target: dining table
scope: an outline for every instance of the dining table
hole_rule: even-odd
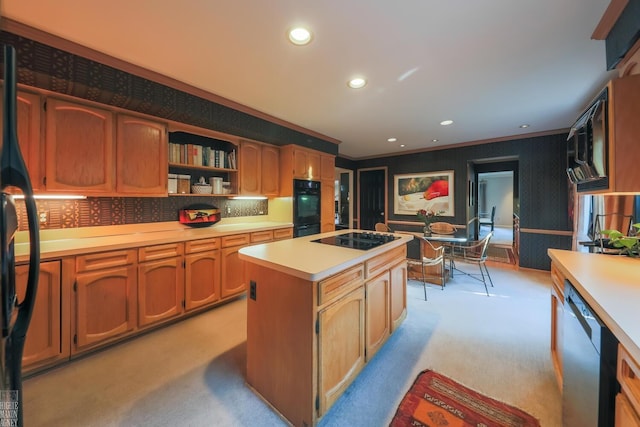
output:
[[[454,245],[459,244],[464,244],[469,241],[468,230],[465,228],[456,228],[454,232],[445,234],[433,233],[427,234],[419,232],[406,232],[414,235],[419,239],[423,239],[429,241],[437,246],[441,245],[445,246],[444,256],[445,258],[445,281],[451,277],[451,270],[454,268],[451,257]],[[420,257],[424,256],[422,244],[421,246]],[[449,264],[449,268],[446,268],[446,264]]]

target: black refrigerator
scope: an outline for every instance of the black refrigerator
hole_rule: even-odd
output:
[[[2,149],[0,153],[0,252],[1,261],[0,284],[0,313],[2,333],[2,347],[0,353],[0,407],[0,425],[23,425],[23,407],[21,362],[26,337],[35,301],[39,272],[39,232],[37,218],[37,211],[32,188],[25,163],[20,151],[17,135],[17,85],[15,49],[11,46],[4,46],[3,123]],[[18,219],[13,195],[21,192],[24,197],[29,233],[29,266],[26,292],[23,300],[19,302],[16,290],[15,270],[14,238],[18,228]]]

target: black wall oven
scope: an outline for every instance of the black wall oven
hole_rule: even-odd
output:
[[[321,187],[321,183],[317,181],[298,180],[294,180],[293,203],[293,209],[294,237],[298,237],[320,233]]]

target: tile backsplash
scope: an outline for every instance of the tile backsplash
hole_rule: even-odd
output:
[[[41,223],[41,229],[73,228],[80,227],[117,225],[173,221],[178,221],[178,210],[194,204],[210,204],[221,210],[221,218],[268,215],[268,200],[232,200],[225,197],[197,196],[182,197],[176,196],[163,198],[96,198],[52,200],[36,200],[38,212],[46,218],[46,222]],[[16,203],[19,222],[19,230],[24,231],[28,229],[25,202],[19,199]]]

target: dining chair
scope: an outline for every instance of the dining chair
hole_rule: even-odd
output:
[[[420,260],[409,259],[407,260],[408,266],[418,266],[421,268],[423,287],[424,289],[425,301],[427,301],[426,281],[426,267],[439,267],[440,280],[442,289],[444,289],[445,277],[444,246],[435,247],[431,242],[423,237],[419,238],[420,244]]]
[[[494,222],[495,218],[496,206],[493,206],[490,214],[486,213],[480,213],[479,216],[479,225],[480,227],[484,225],[486,226],[490,226],[490,230],[494,232]]]
[[[480,281],[484,284],[485,290],[488,297],[489,295],[486,279],[488,279],[492,287],[494,286],[486,265],[487,253],[490,240],[494,232],[489,232],[485,237],[480,240],[469,242],[465,245],[456,245],[449,257],[450,261],[451,278],[454,274],[454,270]],[[459,261],[478,265],[480,273],[470,273],[459,269],[455,267],[455,261]]]
[[[455,233],[456,229],[457,228],[453,225],[449,223],[445,222],[434,222],[429,225],[429,229],[430,229],[432,233],[439,234],[451,234]]]
[[[384,223],[376,223],[375,226],[375,231],[382,232],[392,232],[391,228],[388,225]]]

